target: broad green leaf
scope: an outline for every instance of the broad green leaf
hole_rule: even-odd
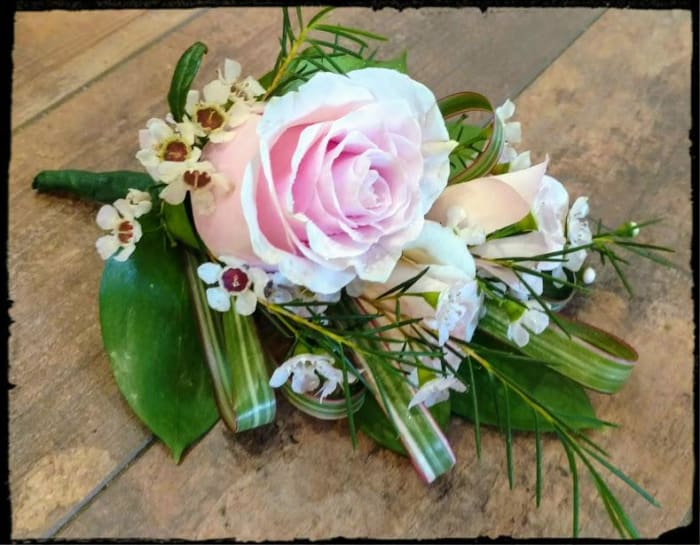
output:
[[[543,364],[517,356],[511,356],[483,348],[479,353],[500,371],[540,403],[575,429],[602,427],[602,423],[595,418],[595,413],[583,388],[571,380],[549,369]],[[487,371],[478,365],[473,365],[474,388],[462,393],[451,391],[452,412],[464,418],[474,421],[474,406],[472,395],[476,394],[480,423],[498,426],[499,420],[498,415],[506,414],[504,386],[499,381],[490,379]],[[535,413],[518,395],[508,395],[511,427],[516,430],[534,431],[538,423]],[[469,379],[468,368],[463,364],[458,372],[468,384]],[[540,420],[538,428],[542,431],[553,431],[551,424]]]
[[[208,431],[218,419],[211,382],[197,334],[193,308],[187,289],[181,251],[168,245],[162,231],[149,232],[147,228],[131,257],[123,263],[112,259],[106,261],[101,283],[99,301],[103,341],[117,383],[126,400],[143,423],[170,448],[174,458],[179,461],[183,450]]]
[[[178,205],[172,205],[163,202],[163,219],[170,235],[179,241],[194,249],[199,249],[201,246],[199,239],[193,228],[192,223],[188,215],[185,202]]]
[[[186,98],[196,75],[200,67],[203,57],[207,52],[207,46],[201,42],[196,42],[186,50],[180,58],[174,71],[168,95],[168,102],[172,115],[177,122],[182,121],[185,112]]]
[[[53,171],[42,171],[33,179],[32,188],[40,192],[63,192],[86,199],[102,203],[111,203],[120,198],[125,197],[129,189],[135,189],[147,191],[156,185],[154,181],[147,173],[125,171],[103,172],[92,172],[76,170],[55,170]]]

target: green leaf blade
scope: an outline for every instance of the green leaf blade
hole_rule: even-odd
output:
[[[156,185],[154,181],[147,173],[126,171],[98,172],[93,172],[77,170],[54,170],[40,172],[34,179],[31,187],[41,193],[67,193],[74,196],[101,203],[111,203],[120,198],[125,197],[129,189],[137,189],[146,192]]]
[[[102,277],[99,300],[101,326],[104,345],[118,386],[130,406],[145,425],[169,447],[174,458],[179,461],[184,449],[208,431],[218,419],[211,381],[204,364],[204,357],[196,335],[192,334],[196,327],[179,251],[168,246],[161,232],[144,234],[133,255],[126,262],[106,261]]]
[[[207,52],[207,46],[201,42],[196,42],[186,50],[180,58],[175,68],[168,94],[168,103],[174,119],[178,122],[182,121],[185,111],[186,98],[196,75],[199,70],[203,57]]]

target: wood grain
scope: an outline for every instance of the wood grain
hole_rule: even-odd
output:
[[[77,12],[55,11],[18,13],[15,22],[15,45],[13,53],[13,85],[12,128],[17,128],[92,81],[103,73],[190,18],[201,14],[203,10],[170,10],[166,11],[128,10],[86,11]]]
[[[210,48],[199,82],[210,76],[226,55],[240,60],[254,75],[265,71],[276,50],[279,10],[212,9],[123,62],[13,135],[10,180],[10,291],[14,303],[10,358],[11,365],[10,452],[14,537],[38,536],[67,512],[148,435],[118,394],[101,348],[96,305],[101,262],[91,249],[99,230],[91,228],[95,206],[33,194],[29,187],[33,174],[43,168],[135,169],[136,132],[150,116],[163,116],[171,68],[182,50],[203,36]],[[347,536],[416,537],[495,535],[566,535],[569,531],[568,479],[555,440],[547,443],[545,501],[540,510],[534,510],[531,438],[517,438],[516,455],[521,462],[516,491],[508,492],[501,439],[486,433],[482,462],[474,462],[471,426],[457,423],[449,431],[460,460],[455,472],[426,489],[405,461],[364,441],[353,455],[344,425],[316,422],[282,404],[275,426],[234,437],[218,426],[176,467],[160,444],[152,447],[64,529],[60,537],[235,537],[246,539]],[[529,147],[553,154],[552,171],[566,181],[573,193],[591,193],[595,211],[616,221],[656,206],[670,206],[676,223],[665,230],[688,256],[689,210],[675,203],[688,197],[689,161],[677,150],[680,137],[687,138],[688,103],[689,17],[670,13],[657,28],[645,13],[608,13],[534,83],[518,102]],[[526,86],[601,13],[597,10],[475,10],[430,9],[375,12],[341,9],[336,19],[391,35],[388,54],[408,47],[410,72],[441,95],[463,89],[480,90],[498,102]],[[606,304],[606,324],[620,333],[632,333],[653,355],[659,342],[643,334],[650,327],[665,327],[674,340],[676,367],[656,405],[659,414],[673,414],[673,425],[663,430],[664,444],[675,462],[679,472],[692,468],[688,439],[691,427],[690,384],[692,337],[687,277],[663,275],[644,267],[634,270],[643,284],[655,284],[633,308],[619,298],[620,289],[604,276],[600,298],[578,306],[582,314]],[[666,509],[660,512],[635,503],[633,513],[648,536],[674,526],[691,504],[684,492],[665,504],[671,490],[658,481],[659,471],[646,473],[651,461],[641,451],[654,452],[648,433],[640,438],[618,431],[603,438],[624,455],[633,445],[640,453],[628,470],[661,499]],[[623,421],[638,433],[644,423],[629,406],[647,399],[654,368],[646,359],[623,396],[597,401],[605,418]],[[612,535],[589,493],[581,507],[593,514],[584,520],[586,535]],[[637,117],[627,118],[631,90],[646,89],[650,98]],[[637,49],[626,39],[637,31],[656,37]],[[668,192],[655,189],[654,178],[661,167],[669,177]],[[633,183],[648,189],[645,201],[627,198]],[[654,100],[672,102],[671,118],[651,107]],[[62,482],[60,475],[72,475],[74,459],[89,470]],[[634,76],[620,95],[618,73]],[[635,137],[607,141],[613,128]],[[665,136],[653,141],[650,123]],[[49,480],[53,495],[35,484]],[[565,93],[569,94],[598,109],[588,110]],[[102,123],[94,124],[94,111],[102,112]],[[645,413],[646,422],[660,419]]]

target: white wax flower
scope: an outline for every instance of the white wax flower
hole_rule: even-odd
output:
[[[98,212],[96,220],[99,227],[111,233],[100,237],[96,242],[96,247],[102,259],[106,260],[113,255],[117,261],[126,261],[135,249],[135,244],[140,240],[142,233],[140,223],[136,221],[132,206],[126,199],[119,199],[112,205],[103,205]]]
[[[161,168],[168,169],[171,164],[187,161],[197,161],[201,154],[201,150],[194,146],[194,133],[189,124],[178,124],[169,116],[167,122],[162,119],[153,118],[148,121],[145,129],[139,131],[139,141],[141,149],[137,152],[136,157],[146,169],[153,179],[157,181],[164,181],[161,172]]]
[[[258,298],[264,298],[264,290],[269,280],[264,270],[256,267],[251,267],[238,259],[228,256],[222,256],[218,259],[226,265],[224,266],[211,262],[200,265],[197,270],[199,278],[207,284],[217,284],[217,286],[206,289],[207,302],[211,308],[220,312],[228,312],[231,307],[231,299],[235,300],[235,312],[241,315],[251,315],[255,311]]]
[[[283,385],[291,376],[292,380],[291,385],[293,391],[300,394],[314,391],[321,386],[317,393],[322,401],[336,389],[343,381],[343,375],[342,371],[333,366],[333,358],[326,354],[319,355],[308,353],[303,353],[295,356],[287,360],[274,371],[269,382],[270,386],[277,388]],[[348,373],[348,383],[356,382],[356,377]],[[323,377],[323,385],[320,384]]]
[[[527,345],[530,339],[530,333],[539,334],[543,332],[547,327],[549,323],[549,318],[540,303],[535,300],[531,300],[526,302],[527,307],[519,318],[509,324],[507,332],[507,337],[520,347]]]
[[[591,243],[592,239],[592,234],[587,221],[587,217],[589,212],[588,197],[578,197],[571,207],[567,217],[567,236],[570,246],[575,247],[582,246]],[[565,254],[567,260],[564,266],[570,270],[575,272],[580,270],[588,252],[584,249]]]
[[[428,407],[448,399],[450,389],[460,392],[466,391],[466,385],[455,376],[438,377],[430,380],[423,384],[416,392],[416,393],[410,401],[408,407],[411,408],[421,403]]]

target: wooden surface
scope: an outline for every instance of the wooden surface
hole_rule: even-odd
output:
[[[151,537],[269,539],[348,537],[425,538],[511,535],[522,537],[569,536],[572,498],[565,456],[554,438],[545,439],[543,502],[535,509],[534,442],[528,434],[515,437],[516,484],[508,490],[503,441],[495,432],[484,430],[482,460],[475,458],[472,426],[455,420],[448,434],[459,460],[453,471],[428,488],[420,482],[409,462],[362,439],[353,453],[345,424],[315,421],[280,401],[276,423],[263,429],[233,436],[220,423],[176,465],[137,420],[119,394],[101,346],[97,312],[97,292],[102,263],[94,250],[96,205],[34,194],[30,179],[41,169],[76,168],[91,170],[136,169],[137,132],[149,117],[165,115],[169,78],[179,54],[196,39],[204,40],[210,47],[199,81],[209,78],[227,55],[243,62],[245,73],[262,74],[274,59],[280,17],[277,9],[213,9],[207,10],[20,13],[16,16],[9,205],[9,263],[11,308],[10,373],[10,480],[14,537]],[[618,482],[612,483],[643,536],[655,536],[688,521],[694,465],[692,453],[693,323],[689,266],[691,221],[689,156],[691,23],[688,12],[569,9],[489,10],[485,16],[476,9],[364,10],[340,9],[334,19],[392,35],[386,54],[408,49],[410,75],[431,87],[438,96],[465,89],[486,93],[495,103],[515,96],[526,145],[537,159],[551,155],[550,172],[566,183],[572,196],[589,195],[593,214],[614,225],[626,219],[667,218],[655,231],[657,239],[676,248],[677,272],[638,262],[628,272],[638,296],[630,301],[610,271],[601,271],[594,296],[572,304],[578,315],[626,338],[640,351],[640,360],[626,388],[615,397],[592,395],[599,417],[620,423],[622,428],[593,433],[619,466],[659,499],[662,509],[654,508]],[[587,536],[615,537],[592,484],[585,478],[581,490],[581,534]]]

